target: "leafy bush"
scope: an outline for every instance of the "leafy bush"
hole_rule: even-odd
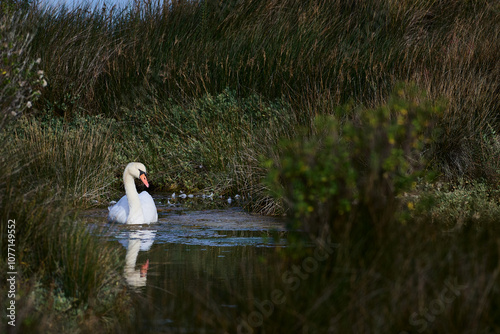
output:
[[[418,190],[419,195],[415,200],[415,211],[413,215],[415,219],[429,223],[438,224],[449,229],[460,229],[464,227],[471,228],[482,228],[488,225],[496,226],[500,212],[500,191],[496,185],[488,183],[483,180],[472,181],[466,180],[461,180],[455,185],[444,184],[439,182],[435,184],[425,184],[420,186]]]
[[[443,109],[442,104],[430,102],[415,86],[398,86],[386,105],[373,109],[351,110],[349,106],[338,109],[336,116],[317,117],[310,133],[303,129],[302,135],[295,139],[285,140],[282,144],[283,153],[281,160],[267,163],[275,167],[270,174],[268,181],[279,197],[283,197],[287,206],[295,228],[302,228],[315,235],[323,236],[345,232],[357,226],[366,232],[380,229],[394,221],[400,203],[398,196],[411,188],[426,165],[425,157],[422,153],[424,146],[429,146],[435,124]]]

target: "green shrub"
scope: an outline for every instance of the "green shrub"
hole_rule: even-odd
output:
[[[373,230],[379,231],[396,219],[400,203],[398,196],[411,188],[426,165],[426,161],[422,151],[425,146],[429,146],[435,122],[442,113],[442,106],[431,102],[413,86],[398,86],[386,105],[373,109],[353,110],[349,107],[340,108],[335,116],[317,117],[311,134],[302,129],[302,134],[295,139],[285,140],[282,144],[283,154],[279,161],[269,161],[268,164],[273,166],[268,181],[279,197],[283,197],[288,209],[294,228],[302,228],[315,235],[323,236],[345,232],[358,225],[367,232]]]
[[[440,182],[433,184],[425,184],[420,186],[418,190],[418,196],[414,199],[415,205],[415,211],[413,215],[416,220],[437,224],[448,229],[460,229],[466,227],[479,229],[489,225],[496,226],[500,212],[500,191],[496,185],[487,183],[485,180],[460,180],[459,184],[444,184]]]

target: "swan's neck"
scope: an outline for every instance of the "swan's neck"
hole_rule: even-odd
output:
[[[144,220],[143,215],[142,208],[138,193],[136,189],[133,176],[125,172],[124,177],[124,182],[125,190],[129,207],[129,213],[127,221],[128,222],[131,220]]]
[[[140,243],[141,243],[139,239],[129,239],[126,256],[125,271],[127,273],[132,273],[135,269],[135,267],[138,255],[140,248]]]
[[[135,266],[140,248],[141,240],[135,239],[135,240],[129,238],[129,242],[127,250],[125,267],[124,270],[124,275],[127,282],[130,286],[135,287],[140,287],[146,285],[146,277],[141,275],[140,270],[135,270]]]

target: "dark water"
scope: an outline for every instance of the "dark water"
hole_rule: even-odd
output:
[[[201,330],[197,324],[211,321],[209,317],[220,317],[220,313],[238,315],[238,299],[242,291],[259,288],[255,286],[262,283],[262,279],[256,279],[256,273],[245,269],[249,263],[264,263],[265,258],[275,252],[277,248],[286,247],[286,233],[283,219],[250,214],[237,207],[208,210],[186,210],[182,207],[166,205],[156,197],[159,216],[159,223],[149,225],[106,224],[106,210],[96,211],[87,215],[95,225],[103,227],[101,236],[113,244],[123,249],[123,258],[125,265],[123,275],[131,290],[141,298],[144,305],[143,327],[157,331],[197,332]],[[267,270],[264,264],[258,275]]]

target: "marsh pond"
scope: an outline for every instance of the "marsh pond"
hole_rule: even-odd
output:
[[[244,291],[258,289],[258,285],[263,283],[262,275],[266,271],[264,259],[286,245],[285,219],[278,217],[269,217],[247,213],[235,203],[218,209],[188,209],[181,203],[171,204],[167,196],[155,196],[159,219],[158,223],[146,225],[109,224],[106,220],[107,210],[100,209],[87,212],[85,218],[96,232],[111,244],[121,249],[124,263],[123,276],[128,286],[129,290],[142,305],[143,312],[137,316],[142,328],[156,332],[204,332],[203,328],[197,327],[197,323],[216,322],[222,312],[227,317],[238,317],[240,312],[238,304],[245,298]],[[262,263],[261,270],[249,270],[246,265]]]

